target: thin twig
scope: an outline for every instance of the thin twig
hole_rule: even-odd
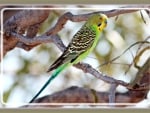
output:
[[[116,89],[118,85],[116,84],[111,84],[110,90],[109,93],[109,103],[115,103],[115,99]]]

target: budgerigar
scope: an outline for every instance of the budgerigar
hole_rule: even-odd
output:
[[[30,102],[31,104],[39,95],[47,86],[57,75],[67,67],[77,63],[84,59],[95,47],[100,37],[100,35],[104,28],[106,27],[108,18],[107,17],[106,15],[102,14],[92,14],[88,19],[78,32],[73,36],[72,40],[67,47],[63,53],[50,67],[47,72],[54,70],[54,71],[51,76],[41,89],[33,98]]]

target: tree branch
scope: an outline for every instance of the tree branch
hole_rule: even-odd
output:
[[[119,105],[117,104],[111,103],[113,104],[107,104],[109,101],[109,95],[111,95],[107,92],[98,92],[92,89],[87,88],[83,88],[74,86],[71,87],[66,89],[58,92],[54,93],[53,94],[42,97],[35,100],[34,103],[24,106],[22,107],[55,107],[67,105],[71,106],[72,105],[79,105],[78,103],[85,105],[89,105],[96,106],[106,103],[104,104],[108,106],[111,105],[119,107],[123,107],[128,106],[128,103],[133,103],[133,105],[136,103],[141,101],[146,98],[146,96],[149,90],[147,89],[137,91],[131,90],[125,93],[121,93],[117,92],[115,96],[115,103],[120,103]],[[150,74],[149,70],[146,70],[143,74],[143,76],[140,81],[140,85],[145,84],[147,84],[147,88],[148,86],[149,88],[150,84],[149,78]],[[116,87],[115,85],[114,87]]]
[[[17,13],[6,21],[3,25],[3,32],[2,30],[3,34],[3,56],[1,57],[5,56],[5,54],[9,51],[13,49],[17,46],[18,42],[18,39],[16,39],[20,37],[18,37],[14,36],[10,33],[16,33],[17,35],[17,36],[21,35],[20,36],[26,35],[24,34],[26,29],[30,28],[30,27],[41,23],[46,19],[47,19],[48,16],[50,11],[48,10],[23,10],[25,11],[21,11]],[[29,33],[28,31],[26,36],[30,34]],[[32,35],[35,36],[35,35],[36,34]],[[34,30],[36,31],[35,28]],[[36,33],[38,32],[33,32]],[[28,37],[23,37],[26,38]],[[28,39],[30,39],[29,37]]]
[[[96,13],[103,13],[107,15],[109,17],[117,16],[121,14],[129,13],[134,12],[140,10],[138,9],[114,9],[116,10],[105,11],[101,11],[85,14],[78,15],[74,15],[68,12],[69,13],[66,13],[60,17],[54,27],[51,28],[43,34],[39,36],[35,36],[38,32],[39,24],[46,20],[49,14],[49,11],[47,10],[37,10],[31,11],[33,10],[28,10],[22,11],[13,16],[7,21],[4,24],[4,34],[3,36],[4,40],[3,44],[4,44],[3,52],[4,56],[7,52],[16,47],[18,47],[22,48],[26,50],[29,50],[38,45],[42,43],[46,43],[51,42],[55,43],[60,50],[64,52],[65,46],[62,41],[57,34],[63,27],[65,23],[69,20],[74,21],[72,22],[86,21],[89,16]],[[141,90],[140,87],[141,89],[140,85],[138,88],[134,89],[127,83],[120,80],[117,80],[107,76],[99,72],[93,68],[88,64],[82,63],[77,63],[79,64],[73,66],[77,66],[75,67],[82,69],[84,72],[89,73],[93,75],[97,78],[102,80],[108,83],[113,84],[112,89],[114,89],[117,87],[115,86],[121,85],[133,90]],[[110,97],[109,101],[112,102],[115,100],[114,95],[114,90],[110,90]],[[150,88],[148,87],[142,87],[142,90],[146,90]],[[25,30],[27,30],[27,34],[24,34]],[[35,30],[32,30],[32,26],[33,28]],[[129,8],[131,7],[126,7]]]
[[[21,45],[24,45],[22,44],[17,44],[21,42],[32,47],[28,48],[26,46],[22,46],[23,49],[29,50],[38,45],[42,43],[46,43],[51,42],[51,35],[55,35],[62,29],[64,24],[69,20],[74,21],[72,22],[86,21],[89,16],[95,13],[103,13],[110,17],[116,16],[122,14],[134,12],[140,10],[138,9],[114,9],[116,10],[104,11],[100,11],[87,14],[75,15],[72,14],[68,12],[69,13],[66,13],[60,17],[54,27],[51,28],[42,35],[36,37],[35,34],[34,35],[35,37],[28,37],[32,34],[23,36],[25,29],[29,28],[31,26],[36,25],[43,22],[48,16],[50,11],[46,10],[27,10],[21,11],[15,15],[13,16],[4,23],[4,36],[3,34],[4,42],[3,55],[4,55],[9,51],[13,49],[14,47],[19,46],[21,49]],[[49,37],[50,39],[48,40],[47,38]],[[131,7],[127,7],[125,8],[129,8]],[[9,41],[9,45],[8,43]],[[25,15],[27,16],[24,16]],[[18,39],[19,38],[21,39]]]

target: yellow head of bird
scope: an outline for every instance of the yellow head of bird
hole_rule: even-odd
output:
[[[89,24],[87,25],[94,26],[95,26],[97,30],[101,31],[107,26],[107,22],[108,18],[105,14],[95,14],[91,16],[90,16],[87,22]]]

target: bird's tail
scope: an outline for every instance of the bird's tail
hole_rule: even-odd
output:
[[[43,86],[39,91],[32,99],[29,103],[32,103],[40,94],[48,85],[57,75],[67,67],[68,67],[68,64],[70,63],[66,63],[64,64],[63,64],[56,69],[53,73],[52,75]]]

